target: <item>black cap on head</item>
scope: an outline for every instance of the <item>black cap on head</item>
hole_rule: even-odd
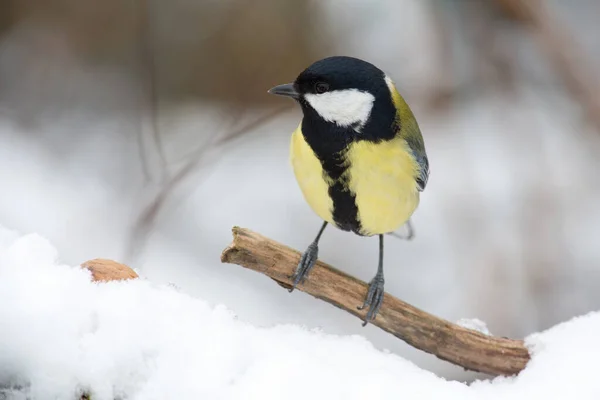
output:
[[[303,71],[297,78],[294,84],[296,90],[301,93],[319,93],[322,89],[333,90],[356,89],[373,93],[383,88],[385,89],[385,73],[372,64],[361,59],[345,56],[332,56],[315,62]],[[318,86],[323,84],[327,86]]]
[[[348,140],[359,137],[364,140],[379,141],[393,138],[401,127],[396,107],[392,97],[393,89],[384,72],[369,62],[357,58],[345,56],[333,56],[316,61],[298,75],[293,83],[278,86],[271,89],[270,93],[294,98],[302,108],[303,114],[302,130],[305,136],[313,138],[312,144],[319,147],[325,143],[336,143],[341,150]],[[324,143],[323,137],[329,138]]]

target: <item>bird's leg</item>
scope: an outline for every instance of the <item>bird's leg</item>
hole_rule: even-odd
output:
[[[384,293],[384,284],[383,261],[383,235],[379,234],[379,260],[377,272],[376,274],[369,284],[368,291],[363,305],[358,307],[359,310],[369,307],[363,326],[366,326],[369,320],[374,320],[382,304]]]
[[[317,235],[313,242],[309,245],[307,249],[302,255],[299,263],[292,278],[293,280],[293,286],[289,289],[289,293],[293,291],[297,285],[299,283],[303,282],[310,271],[316,262],[318,257],[318,243],[321,236],[324,230],[328,223],[324,222]]]

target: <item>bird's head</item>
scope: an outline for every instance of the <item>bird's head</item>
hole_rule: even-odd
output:
[[[269,93],[293,98],[299,102],[303,110],[305,117],[309,115],[319,118],[342,127],[351,127],[359,131],[373,119],[394,121],[396,113],[391,94],[393,83],[384,72],[370,63],[356,58],[341,56],[334,56],[317,61],[301,72],[294,82],[277,86],[269,90]]]

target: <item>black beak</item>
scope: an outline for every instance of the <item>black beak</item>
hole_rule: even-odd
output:
[[[276,86],[267,91],[269,92],[267,93],[278,95],[291,97],[295,99],[299,99],[300,95],[296,90],[293,83],[287,83],[289,84],[284,84]]]

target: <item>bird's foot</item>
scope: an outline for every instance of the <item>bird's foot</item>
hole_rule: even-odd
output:
[[[364,308],[369,307],[364,323],[361,325],[365,326],[369,321],[374,320],[381,306],[383,300],[384,294],[384,280],[383,275],[377,274],[371,281],[369,285],[368,291],[362,306],[356,307],[360,310],[363,310]]]
[[[316,242],[313,242],[302,255],[299,263],[296,269],[294,274],[291,278],[293,282],[292,288],[289,289],[289,293],[293,291],[299,283],[303,283],[308,274],[316,262],[318,257],[318,246]]]

